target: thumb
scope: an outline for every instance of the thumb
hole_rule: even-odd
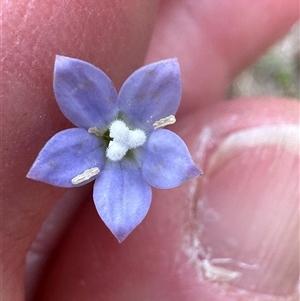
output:
[[[82,205],[82,209],[68,230],[45,272],[36,300],[137,300],[192,301],[200,299],[204,301],[265,300],[282,300],[282,297],[294,296],[298,278],[298,176],[298,141],[297,126],[299,105],[296,101],[272,100],[244,100],[220,103],[197,114],[187,116],[176,124],[177,131],[186,141],[197,162],[204,170],[204,176],[171,190],[154,190],[153,202],[148,215],[140,226],[120,245],[115,240],[97,216],[91,199]]]
[[[258,294],[267,294],[277,296],[289,296],[295,292],[299,274],[299,130],[298,120],[299,102],[272,100],[236,101],[216,106],[205,112],[205,116],[201,116],[200,129],[196,150],[203,165],[205,174],[195,199],[195,218],[200,222],[192,238],[199,241],[199,246],[191,249],[201,258],[203,271],[208,280],[225,281],[236,287]]]

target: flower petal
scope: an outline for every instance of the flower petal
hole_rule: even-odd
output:
[[[147,213],[150,206],[152,194],[150,185],[143,180],[141,172],[135,164],[125,159],[119,162],[108,162],[100,176],[96,181],[94,187],[94,202],[99,215],[107,226],[119,241],[122,242],[130,233],[144,218]]]
[[[101,171],[105,157],[104,154],[104,148],[101,144],[100,140],[95,136],[82,129],[75,128],[62,131],[53,136],[46,144],[40,152],[37,158],[28,173],[26,177],[36,180],[48,183],[56,186],[65,187],[73,187],[81,186],[95,179],[98,175],[94,176],[74,186],[71,181],[72,179],[90,169],[97,167]]]
[[[163,129],[159,129],[152,132],[149,138],[142,168],[142,173],[145,180],[152,186],[163,189],[173,188],[194,177],[202,174],[202,171],[195,165],[183,140],[173,132]]]
[[[118,102],[119,108],[125,114],[126,122],[133,126],[144,130],[148,132],[153,130],[153,123],[163,118],[176,113],[180,103],[181,95],[181,88],[180,69],[177,59],[169,59],[150,64],[143,67],[134,72],[124,83],[119,93]]]
[[[101,129],[107,126],[116,116],[118,112],[117,103],[117,93],[112,82],[105,73],[91,64],[81,60],[57,55],[54,68],[54,90],[57,102],[64,115],[76,126],[85,128],[96,127]]]

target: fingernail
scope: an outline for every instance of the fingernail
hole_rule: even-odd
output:
[[[199,227],[195,234],[198,241],[198,256],[201,260],[202,274],[208,280],[219,282],[228,282],[233,286],[250,292],[280,296],[290,296],[295,293],[299,277],[299,128],[294,125],[271,125],[235,132],[224,139],[208,160],[208,164],[204,170],[203,186],[196,202],[196,216]]]

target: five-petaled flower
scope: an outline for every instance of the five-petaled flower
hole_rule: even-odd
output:
[[[121,243],[143,219],[149,210],[152,196],[151,186],[163,189],[173,188],[202,173],[195,165],[183,140],[171,131],[161,128],[175,122],[175,115],[181,100],[181,88],[180,69],[177,59],[169,59],[150,64],[137,70],[127,79],[118,93],[111,81],[105,73],[91,64],[77,59],[61,56],[56,56],[54,71],[54,90],[57,102],[62,112],[77,128],[66,129],[53,136],[45,145],[28,173],[27,177],[61,187],[77,187],[95,180],[93,195],[96,208],[103,221]]]

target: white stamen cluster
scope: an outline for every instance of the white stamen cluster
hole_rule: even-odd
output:
[[[123,121],[119,120],[115,120],[110,126],[109,131],[110,129],[110,137],[114,139],[110,142],[106,151],[106,157],[113,161],[120,161],[126,154],[128,150],[136,148],[143,145],[146,140],[146,136],[145,132],[139,129],[130,130]]]

